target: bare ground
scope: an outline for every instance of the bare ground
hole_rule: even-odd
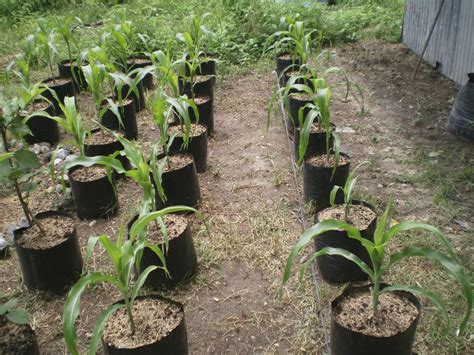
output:
[[[202,208],[210,227],[209,236],[197,220],[194,224],[194,235],[200,266],[198,277],[168,295],[185,303],[190,353],[324,353],[324,335],[328,330],[328,305],[337,288],[321,285],[321,308],[314,295],[309,276],[298,289],[296,280],[291,283],[280,303],[276,296],[286,256],[301,231],[290,162],[290,153],[284,132],[278,119],[266,133],[266,109],[274,87],[274,77],[269,69],[226,78],[217,91],[215,112],[216,134],[209,142],[209,169],[199,177],[204,201]],[[336,98],[333,105],[333,121],[342,131],[342,140],[354,163],[369,160],[371,164],[360,169],[359,194],[376,204],[380,213],[391,193],[395,201],[396,219],[421,219],[438,225],[454,242],[465,265],[472,265],[472,227],[474,223],[472,212],[474,155],[472,145],[443,132],[450,103],[457,91],[450,81],[424,66],[417,82],[411,84],[410,76],[416,60],[403,46],[370,42],[344,46],[335,50],[337,61],[365,91],[367,114],[358,117],[355,99],[345,104]],[[42,353],[55,354],[66,352],[61,329],[61,316],[65,295],[55,296],[29,291],[21,284],[21,273],[15,256],[0,263],[0,286],[5,296],[18,296],[31,313]],[[443,353],[468,353],[474,349],[469,339],[455,341],[442,335],[439,317],[429,305],[424,311],[415,349],[418,353],[429,353],[441,349]],[[99,220],[91,227],[88,221],[76,221],[83,249],[89,235],[106,233],[115,235],[121,223],[126,223],[134,213],[139,189],[129,180],[118,185],[121,210],[111,221]],[[428,264],[413,260],[389,276],[409,282],[416,278],[450,297],[457,313],[464,308],[454,288],[442,284],[446,279]],[[102,308],[118,296],[109,287],[99,286],[86,293],[78,325],[80,339],[83,345],[91,331],[95,317]],[[2,217],[0,221],[0,232],[4,233],[21,216],[13,197],[1,197]],[[140,114],[140,141],[146,147],[156,136],[146,112]],[[55,197],[45,194],[49,182],[45,179],[31,204],[38,210],[47,207]],[[111,268],[98,251],[91,262],[91,269]],[[83,95],[79,102],[81,108],[88,109],[90,100]],[[466,222],[469,228],[459,226],[459,220]],[[396,246],[410,239],[404,236]]]

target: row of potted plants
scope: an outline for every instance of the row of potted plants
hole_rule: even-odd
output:
[[[14,186],[28,222],[26,226],[15,231],[15,245],[27,287],[51,292],[62,292],[83,274],[69,294],[64,311],[64,333],[69,352],[78,353],[75,340],[74,323],[79,311],[81,295],[87,285],[98,282],[108,282],[116,286],[123,296],[121,300],[107,308],[99,317],[90,346],[90,353],[94,353],[101,338],[106,353],[153,351],[187,353],[187,341],[183,305],[158,296],[141,297],[137,295],[144,284],[155,289],[173,287],[191,277],[197,271],[197,260],[189,221],[184,213],[196,212],[201,199],[197,172],[205,171],[207,164],[207,135],[214,130],[213,111],[215,64],[202,49],[205,38],[210,34],[204,24],[205,16],[189,18],[189,32],[178,33],[177,38],[185,43],[187,50],[181,59],[173,61],[170,52],[158,50],[139,60],[130,60],[127,54],[133,39],[133,28],[129,22],[114,27],[102,37],[105,42],[110,40],[114,45],[93,48],[84,52],[79,59],[73,59],[71,48],[75,26],[68,20],[63,27],[50,31],[42,26],[27,41],[27,51],[16,59],[12,72],[21,79],[21,96],[3,100],[0,124],[5,152],[0,157],[3,181]],[[73,219],[65,213],[54,210],[35,214],[30,211],[20,187],[40,165],[35,154],[24,148],[10,147],[8,139],[14,136],[20,139],[26,136],[30,142],[48,140],[40,133],[55,131],[51,144],[59,141],[59,132],[57,124],[71,137],[79,156],[65,163],[62,168],[67,174],[77,216],[82,219],[114,215],[118,207],[115,179],[124,176],[132,179],[144,189],[138,214],[128,223],[128,233],[122,232],[114,244],[108,236],[90,238],[83,262]],[[69,82],[68,91],[47,82],[31,85],[28,77],[38,42],[53,75],[53,64],[56,51],[53,40],[59,32],[67,44],[69,58],[59,64],[60,75],[69,77],[55,80]],[[151,156],[147,159],[133,141],[138,135],[135,112],[146,107],[142,87],[152,88],[156,78],[156,86],[149,102],[149,111],[160,132],[159,142],[153,146]],[[86,131],[76,102],[74,89],[90,91],[95,104],[97,129]],[[83,273],[97,241],[104,247],[115,266],[115,274]],[[141,330],[157,318],[168,324],[164,329],[175,329],[162,335],[158,330],[151,339],[139,340]],[[112,339],[116,331],[107,329],[122,326],[122,309],[130,325],[130,332]],[[151,302],[157,311],[152,316],[147,312]],[[141,320],[134,322],[134,314]]]
[[[274,94],[269,109],[269,119],[274,103],[281,97],[288,112],[288,126],[295,143],[295,162],[303,171],[304,201],[311,203],[315,213],[315,225],[304,232],[294,246],[288,258],[284,273],[282,287],[289,279],[298,254],[306,245],[314,243],[314,250],[300,268],[300,278],[310,264],[316,261],[322,279],[331,284],[349,284],[331,304],[331,354],[411,354],[417,325],[421,314],[421,297],[428,299],[447,317],[448,313],[442,300],[432,292],[417,285],[387,284],[383,282],[384,277],[394,265],[409,257],[424,257],[438,264],[459,284],[466,303],[466,313],[460,324],[457,335],[465,333],[472,310],[472,287],[448,239],[436,228],[426,223],[406,221],[393,224],[391,217],[391,198],[383,215],[378,218],[374,207],[364,201],[353,200],[357,177],[350,170],[351,159],[348,155],[339,152],[339,139],[335,132],[337,127],[330,121],[330,87],[327,83],[327,74],[340,70],[333,67],[323,70],[321,75],[314,69],[316,64],[322,65],[325,53],[322,49],[323,36],[319,31],[305,29],[304,24],[296,18],[284,17],[281,21],[282,29],[273,35],[274,42],[269,48],[277,52],[276,69],[281,88]],[[391,243],[398,234],[413,230],[425,230],[438,240],[444,248],[445,252],[430,248],[410,245],[391,253]],[[347,92],[351,87],[350,81],[344,76]],[[313,50],[316,58],[314,63],[308,63]]]

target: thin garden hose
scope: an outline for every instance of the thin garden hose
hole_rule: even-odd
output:
[[[306,230],[308,225],[305,214],[302,202],[302,195],[299,187],[300,185],[300,180],[297,173],[294,149],[294,145],[291,141],[287,123],[288,119],[284,106],[282,97],[280,92],[279,102],[282,118],[282,122],[285,132],[290,153],[290,157],[295,187],[296,196],[299,208],[300,216],[300,221],[304,230]],[[311,277],[313,285],[313,290],[319,309],[321,309],[321,293],[315,263],[313,262],[310,267],[311,271]],[[325,326],[325,318],[323,312],[318,312],[320,324],[324,337],[325,349],[325,353],[329,355],[329,335]],[[281,88],[277,77],[277,84],[279,90]]]

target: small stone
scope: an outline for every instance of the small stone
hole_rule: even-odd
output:
[[[459,219],[455,219],[452,221],[461,227],[461,228],[465,230],[469,230],[470,229],[470,225],[465,220]]]
[[[433,152],[429,152],[428,157],[433,158],[437,157],[443,152],[439,151],[431,151]]]
[[[41,152],[44,156],[46,154],[50,151],[49,147],[45,146],[41,146]]]
[[[350,127],[337,127],[336,130],[337,133],[355,133],[354,129]]]
[[[380,182],[377,186],[379,187],[377,188],[383,188],[383,186]]]
[[[70,181],[69,180],[69,178],[67,174],[63,174],[62,179],[66,182]]]
[[[31,150],[34,154],[38,155],[41,151],[41,146],[39,144],[35,144],[29,147],[30,152]]]
[[[61,162],[62,164],[62,159],[58,158],[57,157],[54,161],[54,165],[55,167],[59,165]]]
[[[67,162],[71,161],[77,158],[77,156],[73,154],[69,155],[65,158],[66,163]]]
[[[155,132],[156,128],[155,126],[151,126],[151,128],[150,128],[153,132],[154,130]]]
[[[219,302],[219,298],[215,297],[213,298],[215,302]]]
[[[45,191],[49,194],[50,194],[54,192],[54,188],[55,187],[51,186]]]
[[[97,222],[98,221],[94,220],[89,223],[89,227],[91,227],[91,228],[97,224]]]
[[[0,259],[4,259],[8,256],[8,252],[9,244],[2,234],[0,234]]]
[[[39,146],[43,147],[47,147],[49,149],[51,146],[51,144],[47,142],[43,142],[39,144],[41,145]]]
[[[52,155],[52,152],[50,151],[46,152],[48,153],[44,153],[43,158],[46,163],[49,163],[51,159]]]
[[[63,188],[61,184],[57,184],[56,187],[56,192],[57,194],[61,194],[63,192]]]
[[[257,338],[255,336],[251,335],[250,339],[251,337],[251,340],[255,340]]]
[[[69,155],[69,151],[66,149],[62,148],[57,151],[56,157],[60,159],[64,159]]]

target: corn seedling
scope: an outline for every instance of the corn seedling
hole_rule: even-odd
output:
[[[348,218],[352,205],[353,197],[358,177],[355,177],[354,174],[359,167],[363,165],[369,163],[366,161],[361,163],[349,173],[348,177],[345,183],[344,187],[339,186],[335,185],[330,194],[330,205],[335,208],[335,203],[337,194],[340,189],[343,192],[344,200],[344,219],[348,222]]]
[[[53,67],[55,63],[56,57],[58,53],[56,46],[56,33],[55,29],[49,30],[48,26],[44,20],[40,20],[38,23],[38,27],[35,34],[35,38],[36,42],[39,47],[42,54],[43,59],[47,64],[50,70],[51,77],[55,77],[55,73]]]
[[[396,284],[381,289],[380,285],[385,274],[400,261],[412,257],[424,257],[439,264],[461,287],[466,303],[466,313],[457,332],[463,334],[469,322],[472,310],[473,297],[471,284],[459,263],[453,248],[448,240],[439,229],[428,224],[414,221],[406,221],[390,226],[391,199],[384,213],[377,223],[373,242],[362,237],[360,231],[344,221],[326,220],[318,223],[305,231],[294,246],[288,258],[284,272],[282,286],[288,281],[296,258],[300,250],[310,243],[321,234],[330,231],[347,231],[348,237],[359,241],[368,252],[371,262],[371,267],[355,255],[344,249],[338,248],[326,247],[312,254],[303,264],[300,269],[300,279],[304,274],[306,269],[314,262],[317,257],[324,255],[335,255],[343,257],[353,262],[364,272],[368,275],[372,284],[371,291],[372,301],[371,305],[374,319],[378,317],[379,298],[381,294],[396,291],[403,291],[410,292],[429,299],[443,314],[448,319],[448,313],[443,301],[435,294],[429,290],[418,286]],[[434,249],[409,245],[388,255],[390,243],[398,234],[412,230],[423,230],[428,232],[443,244],[447,254]]]

